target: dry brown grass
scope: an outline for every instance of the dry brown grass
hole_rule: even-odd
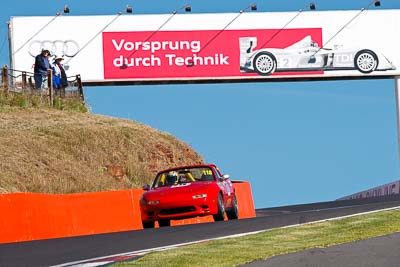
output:
[[[202,158],[191,147],[169,134],[154,129],[136,122],[104,116],[74,112],[61,111],[52,109],[16,108],[0,109],[0,193],[19,192],[68,193],[94,191],[115,190],[140,187],[151,181],[157,171],[171,166],[198,163],[204,162]],[[104,166],[108,165],[121,166],[126,172],[125,177],[117,179],[110,174]]]

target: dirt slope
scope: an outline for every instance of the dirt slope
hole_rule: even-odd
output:
[[[203,162],[203,158],[188,145],[169,134],[132,121],[85,113],[70,112],[47,109],[12,109],[0,112],[0,193],[17,192],[67,193],[123,189],[140,187],[149,182],[157,171],[171,166],[199,163]]]

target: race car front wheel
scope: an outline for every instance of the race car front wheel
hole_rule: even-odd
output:
[[[236,196],[235,194],[233,197],[232,204],[232,208],[226,211],[227,216],[229,220],[234,219],[238,219],[239,214],[237,201]]]
[[[149,222],[144,222],[143,220],[142,224],[144,229],[149,228],[154,228],[155,223],[153,222],[155,221]]]
[[[369,50],[360,50],[356,55],[354,59],[354,62],[355,66],[360,72],[365,73],[370,73],[374,71],[378,66],[378,59],[376,55],[373,51]]]
[[[260,75],[266,76],[272,74],[276,69],[276,65],[277,65],[275,57],[270,53],[266,52],[259,52],[254,58],[253,63],[253,67],[256,72]]]
[[[214,221],[223,221],[224,219],[225,209],[223,203],[222,195],[220,194],[218,194],[217,207],[218,213],[213,215]]]
[[[159,220],[158,223],[160,227],[170,226],[170,220],[164,219],[166,220]]]

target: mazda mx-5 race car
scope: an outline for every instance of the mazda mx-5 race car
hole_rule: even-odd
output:
[[[301,40],[285,48],[264,48],[252,51],[256,46],[257,38],[251,37],[239,38],[240,48],[240,67],[242,72],[255,72],[263,76],[270,75],[275,72],[312,71],[351,70],[357,70],[365,74],[375,71],[383,71],[396,69],[394,65],[384,55],[370,49],[343,48],[342,46],[336,46],[332,49],[324,48],[320,48],[317,43],[312,40],[311,36],[306,36]]]
[[[170,219],[181,219],[199,216],[213,215],[214,221],[219,221],[224,220],[225,212],[228,219],[238,219],[238,206],[233,185],[229,179],[229,175],[223,175],[215,164],[204,164],[190,166],[178,167],[165,170],[158,173],[151,186],[144,186],[146,191],[141,198],[140,203],[143,228],[153,228],[157,220],[160,227],[166,226],[170,226]]]

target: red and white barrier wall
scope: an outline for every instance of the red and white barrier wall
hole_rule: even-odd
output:
[[[0,243],[5,243],[45,239],[86,235],[142,229],[140,213],[139,200],[143,192],[140,188],[131,190],[72,194],[48,194],[26,193],[0,194]],[[247,218],[256,217],[250,184],[246,182],[235,182],[234,184],[237,196],[240,218]],[[213,221],[212,216],[172,221],[172,225],[209,222]]]

